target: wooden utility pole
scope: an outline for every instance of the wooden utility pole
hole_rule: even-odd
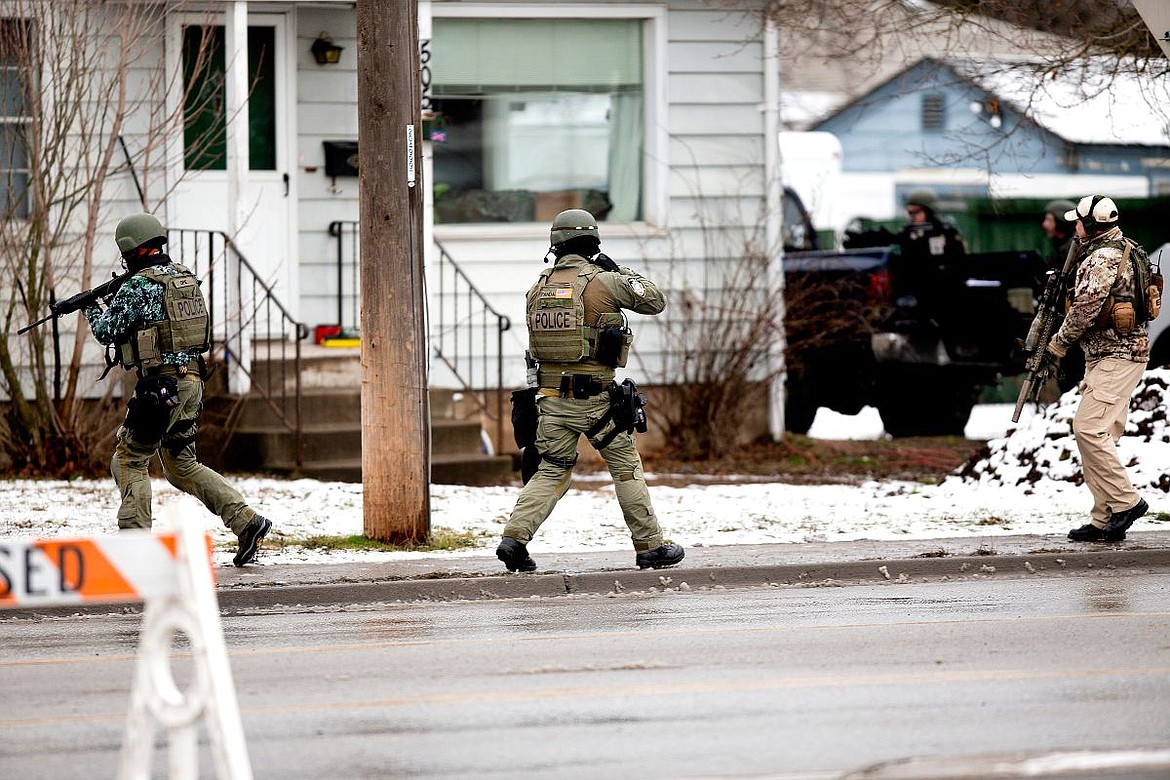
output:
[[[425,540],[430,532],[429,481],[430,464],[429,411],[426,383],[426,345],[422,234],[423,188],[420,146],[420,90],[416,0],[360,0],[357,4],[359,161],[361,272],[362,457],[365,536],[390,543]]]

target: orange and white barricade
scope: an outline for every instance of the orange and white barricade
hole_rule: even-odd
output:
[[[169,774],[171,778],[198,778],[198,725],[205,718],[218,777],[234,780],[251,780],[252,776],[221,624],[210,559],[210,537],[180,522],[177,533],[155,535],[148,531],[123,531],[114,536],[79,539],[0,540],[0,607],[30,607],[107,602],[143,601],[145,605],[136,668],[117,778],[121,780],[146,780],[151,776],[155,731],[161,726],[169,731]],[[182,634],[190,642],[193,667],[192,681],[186,690],[180,690],[172,673],[170,653],[174,638]]]

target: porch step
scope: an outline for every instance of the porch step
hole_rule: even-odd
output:
[[[234,432],[232,449],[239,453],[232,465],[242,469],[261,469],[276,463],[296,463],[295,438],[282,426],[273,425],[257,426],[243,424]],[[304,446],[304,462],[342,461],[361,458],[362,430],[360,422],[337,421],[307,423],[302,427]],[[431,426],[431,458],[478,455],[481,451],[481,426],[477,421],[463,420],[434,420]]]
[[[234,407],[238,421],[229,442],[217,442],[216,447],[222,454],[216,465],[227,470],[272,472],[341,481],[361,482],[361,453],[362,439],[360,390],[351,387],[319,387],[302,390],[301,408],[304,452],[302,469],[296,470],[296,441],[271,403],[255,393],[243,398],[231,396],[210,396],[207,400],[207,427],[225,423]],[[482,452],[482,430],[479,419],[458,419],[433,416],[431,427],[431,451],[432,481],[441,484],[489,485],[506,483],[513,475],[513,457],[508,454],[490,456]],[[458,404],[452,404],[449,391],[432,391],[432,409],[437,404],[441,414],[454,414]],[[291,418],[295,411],[289,407],[285,412]],[[209,430],[200,436],[213,437],[213,431]]]
[[[513,459],[509,455],[483,456],[472,458],[461,455],[434,455],[431,460],[431,483],[485,486],[503,484],[512,473]],[[298,473],[304,477],[328,481],[350,482],[357,483],[362,481],[361,457],[323,462],[312,462],[306,461]],[[269,465],[268,470],[288,474],[296,472],[290,460],[282,466],[275,464]]]

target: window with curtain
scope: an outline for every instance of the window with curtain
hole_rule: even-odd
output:
[[[641,219],[644,118],[642,22],[638,20],[493,19],[439,19],[434,20],[432,37],[434,106],[446,139],[434,147],[435,219],[439,223],[545,222],[565,208],[586,208],[600,220],[628,222]]]
[[[31,97],[33,95],[30,28],[27,19],[0,19],[0,205],[6,218],[27,218],[30,207],[30,176],[28,146],[29,134],[33,128]]]

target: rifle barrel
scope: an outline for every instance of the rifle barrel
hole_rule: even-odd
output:
[[[27,332],[54,318],[56,315],[53,313],[50,314],[18,330],[16,335],[22,335]]]
[[[1032,376],[1028,376],[1023,382],[1016,402],[1011,420],[1014,424],[1018,422],[1024,405],[1032,391],[1033,381]]]

